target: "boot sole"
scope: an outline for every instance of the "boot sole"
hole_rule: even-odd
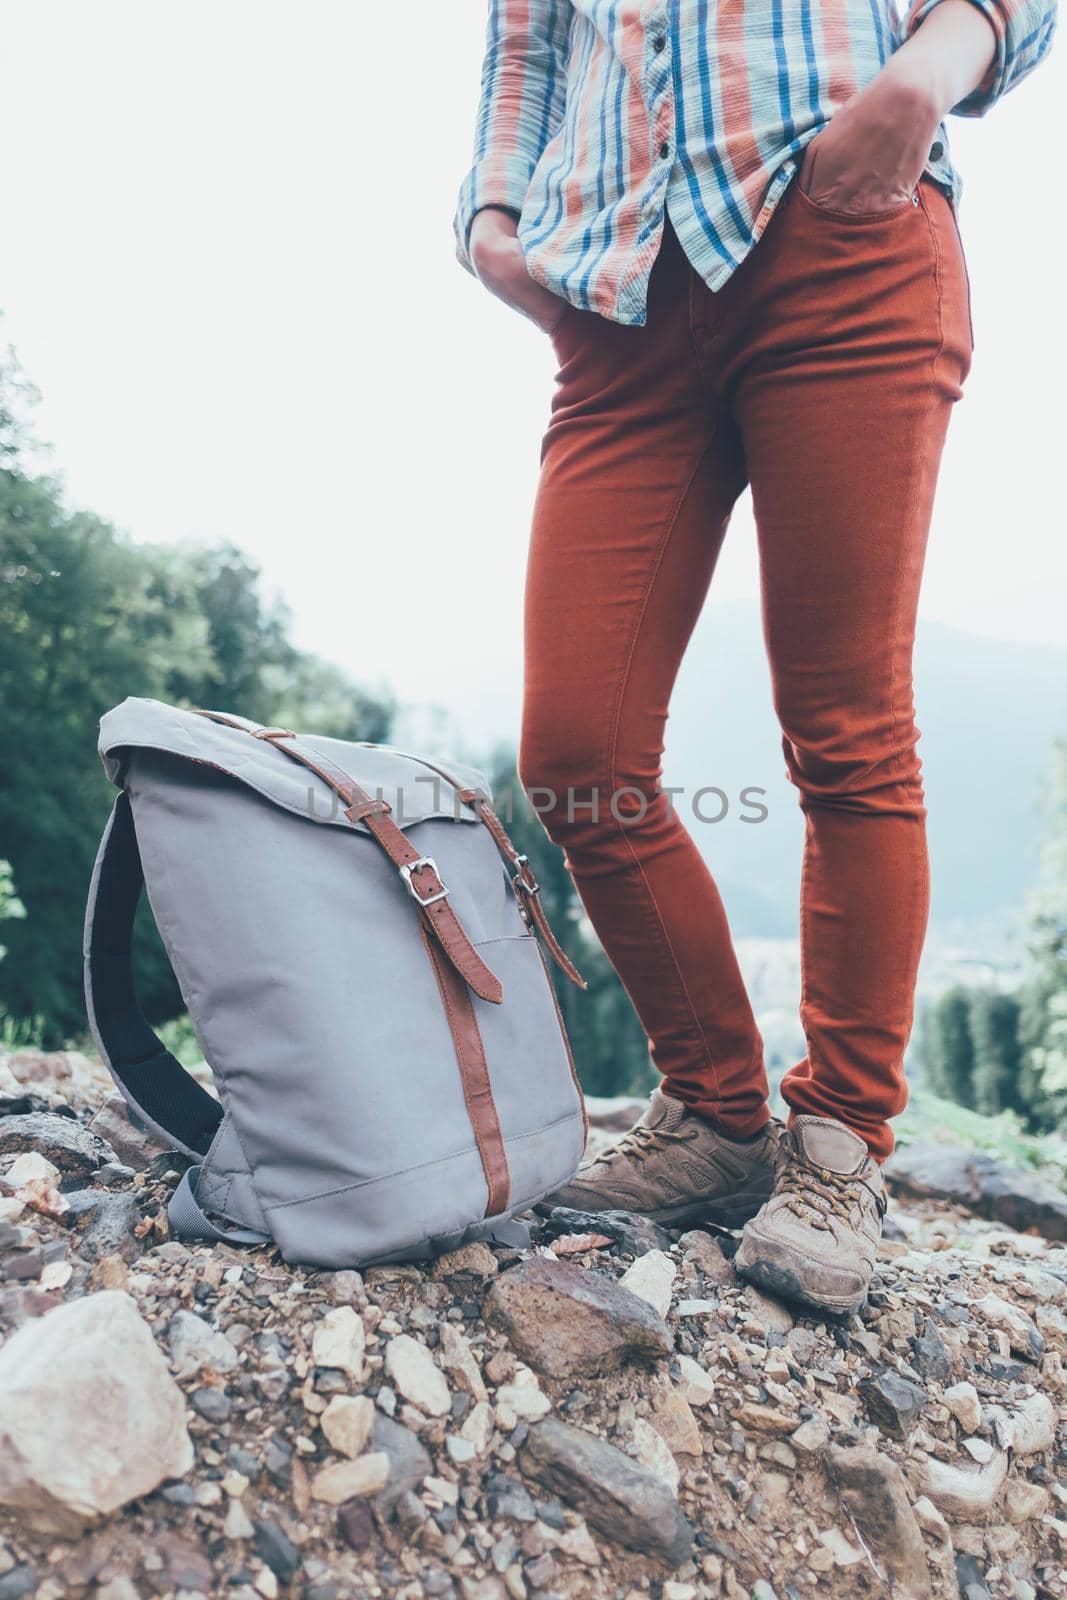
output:
[[[678,1224],[703,1222],[729,1230],[739,1228],[754,1217],[770,1196],[770,1188],[756,1192],[743,1192],[719,1201],[692,1202],[672,1207],[653,1210],[637,1209],[619,1206],[597,1208],[604,1211],[626,1211],[660,1225],[669,1226]],[[562,1203],[545,1200],[532,1207],[536,1214],[547,1217]],[[595,1216],[596,1212],[586,1201],[571,1208]]]
[[[844,1316],[859,1310],[867,1302],[867,1289],[850,1296],[817,1296],[805,1288],[797,1273],[777,1263],[757,1259],[750,1263],[742,1261],[739,1251],[734,1260],[735,1269],[740,1277],[780,1299],[794,1302],[825,1314]]]

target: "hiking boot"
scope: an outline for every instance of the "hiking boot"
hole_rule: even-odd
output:
[[[597,1157],[583,1164],[573,1181],[546,1197],[536,1209],[544,1211],[561,1206],[588,1211],[623,1210],[638,1213],[660,1223],[705,1221],[725,1227],[737,1226],[753,1216],[772,1191],[774,1156],[780,1125],[774,1123],[748,1143],[730,1141],[676,1099],[657,1089],[651,1096],[648,1109],[635,1126]]]
[[[746,1226],[733,1263],[738,1273],[760,1288],[823,1311],[842,1314],[859,1309],[866,1299],[887,1204],[886,1190],[879,1167],[870,1156],[865,1142],[837,1120],[801,1115],[781,1138],[774,1192],[760,1212]]]

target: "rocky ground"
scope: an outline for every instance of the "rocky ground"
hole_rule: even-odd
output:
[[[235,1600],[457,1597],[461,1600],[633,1599],[951,1597],[1062,1600],[1067,1594],[1067,1200],[1033,1181],[951,1151],[903,1152],[893,1182],[898,1191],[868,1308],[838,1323],[805,1316],[740,1284],[731,1266],[734,1238],[698,1231],[669,1234],[622,1213],[605,1219],[555,1212],[526,1251],[474,1245],[433,1264],[330,1273],[290,1268],[271,1251],[186,1246],[168,1238],[164,1209],[181,1165],[131,1126],[98,1065],[79,1055],[21,1052],[0,1063],[0,1508],[0,1600],[228,1596]]]

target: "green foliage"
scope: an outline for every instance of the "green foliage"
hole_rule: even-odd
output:
[[[490,777],[495,806],[518,850],[528,856],[540,889],[544,909],[554,930],[589,985],[581,992],[552,965],[552,975],[582,1087],[591,1095],[639,1094],[647,1092],[658,1079],[649,1057],[647,1040],[626,993],[585,916],[561,850],[550,841],[521,788],[512,756],[501,750],[492,758]]]
[[[970,1026],[970,994],[963,986],[954,986],[944,992],[924,1014],[920,1038],[920,1053],[925,1080],[934,1093],[961,1104],[971,1103],[974,1068],[974,1046]]]
[[[1067,739],[1056,745],[1048,807],[1047,831],[1042,856],[1042,879],[1033,917],[1031,952],[1035,974],[1023,997],[1020,1031],[1022,1052],[1021,1087],[1034,1126],[1040,1129],[1062,1128],[1067,1122]]]
[[[1067,741],[1060,741],[1055,752],[1041,884],[1034,911],[1031,949],[1032,977],[1016,995],[990,989],[950,988],[925,1013],[920,1031],[919,1052],[925,1082],[934,1094],[993,1118],[1011,1110],[1019,1114],[1026,1128],[1036,1134],[1053,1132],[1067,1124]]]
[[[284,721],[344,737],[380,739],[390,726],[392,705],[355,689],[340,670],[299,652],[288,642],[285,610],[263,599],[258,570],[239,550],[227,545],[206,548],[134,544],[93,514],[67,510],[56,482],[23,474],[12,449],[0,471],[0,769],[0,833],[28,916],[4,931],[9,953],[0,970],[0,1010],[14,1028],[39,1025],[46,1044],[57,1044],[85,1028],[81,986],[81,939],[85,897],[98,840],[113,797],[95,752],[100,714],[130,694],[238,712],[260,721]],[[146,1012],[153,1021],[176,1013],[181,999],[147,915],[142,916],[137,942],[138,984]],[[8,428],[0,369],[0,441]]]

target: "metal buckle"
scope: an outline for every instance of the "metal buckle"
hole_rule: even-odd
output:
[[[440,875],[435,859],[424,856],[408,864],[399,867],[399,873],[411,895],[419,905],[425,907],[443,899],[450,893],[442,881],[440,890],[427,896],[421,895],[413,879],[413,874],[425,868],[433,871],[440,883]]]
[[[540,892],[540,886],[530,869],[529,857],[524,854],[516,854],[513,864],[515,869],[513,877],[513,883],[516,889],[534,896]]]

